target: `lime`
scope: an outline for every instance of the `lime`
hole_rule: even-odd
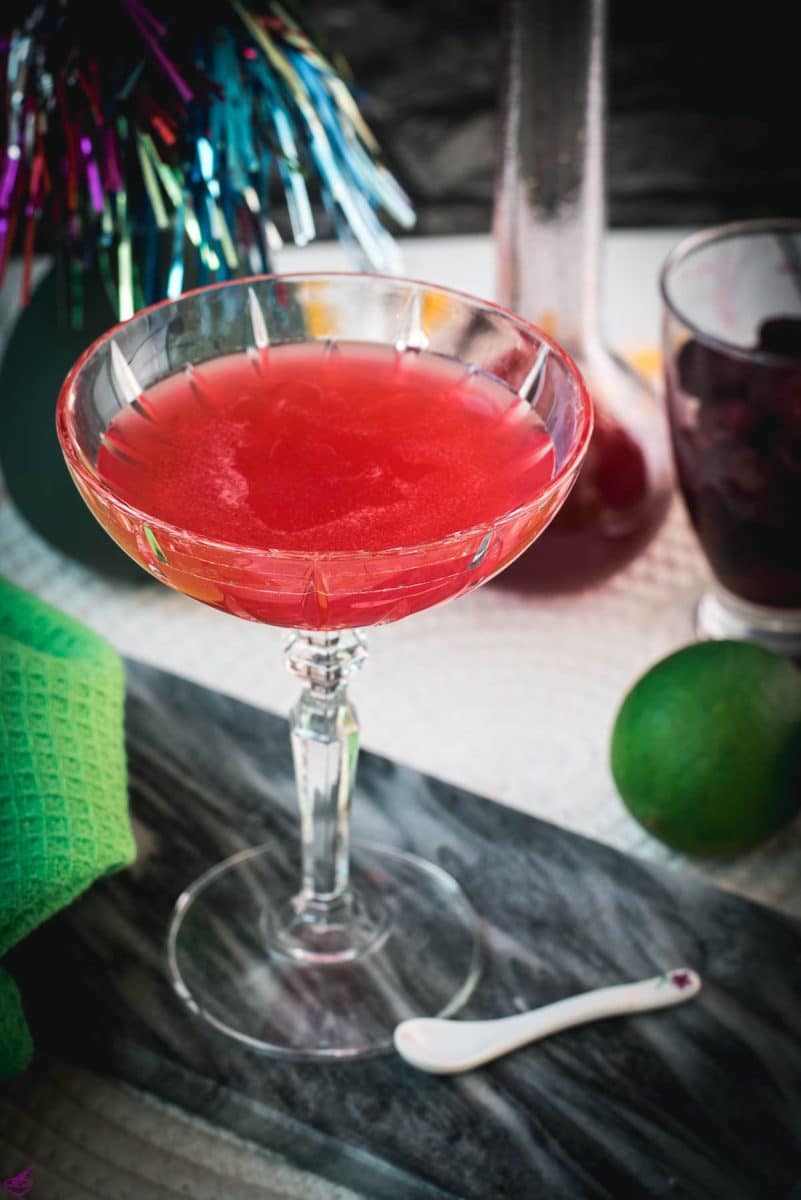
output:
[[[702,642],[682,649],[656,664],[637,682],[625,698],[616,719],[611,742],[611,766],[616,785],[628,810],[651,834],[674,847],[695,854],[720,854],[747,848],[768,837],[792,818],[801,806],[801,673],[788,661],[763,648],[743,641]]]

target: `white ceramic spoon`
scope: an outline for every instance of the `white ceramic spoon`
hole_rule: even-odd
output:
[[[694,997],[702,987],[700,977],[691,969],[681,968],[644,981],[599,989],[570,997],[537,1009],[495,1020],[463,1021],[429,1018],[411,1018],[398,1025],[394,1033],[394,1045],[404,1059],[418,1069],[437,1074],[453,1074],[475,1068],[531,1042],[576,1025],[604,1018],[672,1006]]]

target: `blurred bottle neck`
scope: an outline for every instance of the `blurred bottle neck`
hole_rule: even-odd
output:
[[[508,0],[506,11],[506,74],[503,93],[493,232],[495,241],[497,300],[546,329],[577,357],[597,351],[600,345],[598,310],[602,237],[605,226],[604,143],[606,0]]]

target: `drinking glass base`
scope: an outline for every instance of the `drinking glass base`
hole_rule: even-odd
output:
[[[388,849],[354,847],[352,862],[353,915],[340,925],[320,953],[297,954],[296,930],[287,929],[286,915],[292,911],[292,873],[280,864],[276,848],[271,844],[238,853],[206,872],[178,898],[168,934],[168,961],[173,987],[187,1006],[221,1032],[266,1055],[294,1059],[356,1058],[390,1049],[393,1030],[400,1021],[413,1015],[452,1015],[470,995],[480,975],[480,921],[456,881],[438,867],[409,854]]]
[[[798,658],[801,654],[801,610],[770,608],[751,604],[722,591],[708,591],[702,596],[697,609],[696,628],[699,637],[711,639],[733,639],[751,641],[791,658]]]

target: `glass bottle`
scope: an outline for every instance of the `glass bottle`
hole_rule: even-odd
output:
[[[631,561],[653,537],[667,512],[672,488],[668,444],[662,411],[648,383],[604,347],[599,324],[600,255],[605,222],[604,137],[606,0],[508,0],[506,11],[506,65],[493,227],[496,255],[496,291],[499,302],[535,322],[568,350],[583,372],[596,404],[596,429],[578,481],[560,513],[539,541],[503,574],[504,584],[540,592],[572,591],[598,583]]]

